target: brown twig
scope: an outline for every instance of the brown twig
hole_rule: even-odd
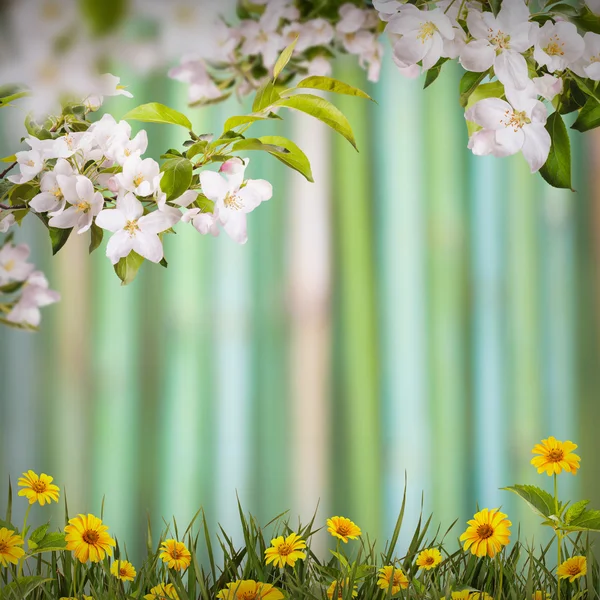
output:
[[[9,205],[0,204],[0,209],[5,210],[17,210],[26,209],[27,207],[28,206],[24,204],[22,205],[9,206]]]
[[[17,165],[17,161],[15,161],[5,170],[1,173],[0,174],[0,179],[3,179],[9,171]]]

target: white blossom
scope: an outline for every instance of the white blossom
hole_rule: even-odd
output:
[[[41,178],[40,191],[28,204],[35,211],[41,213],[48,212],[51,216],[55,213],[62,211],[66,201],[62,190],[59,184],[57,177],[62,176],[67,178],[74,177],[73,169],[67,160],[61,158],[57,160],[56,164],[53,170],[44,173]]]
[[[30,252],[29,248],[26,244],[14,245],[11,243],[6,243],[0,249],[0,285],[5,285],[12,282],[20,282],[25,281],[34,269],[34,265],[27,262]]]
[[[49,289],[49,285],[47,280],[43,273],[39,271],[35,271],[30,275],[22,289],[22,295],[6,317],[8,321],[19,324],[27,324],[35,327],[39,326],[41,319],[40,307],[55,303],[60,300],[60,293]]]
[[[570,66],[571,70],[582,77],[586,77],[595,81],[600,81],[600,35],[592,32],[586,32],[584,36],[585,47],[579,60]]]
[[[49,226],[66,229],[76,227],[78,235],[86,232],[92,225],[93,217],[97,216],[103,208],[104,202],[104,198],[100,192],[96,192],[92,183],[88,178],[80,175],[75,178],[75,185],[73,186],[73,177],[61,175],[57,175],[57,180],[64,194],[64,198],[71,206],[49,220]]]
[[[188,93],[188,102],[192,104],[221,97],[223,93],[211,78],[206,68],[205,62],[195,56],[184,56],[179,65],[169,70],[168,74],[170,78],[189,84]]]
[[[157,162],[150,158],[142,159],[137,155],[132,155],[127,157],[123,165],[123,171],[115,176],[115,178],[122,189],[128,192],[132,192],[141,197],[151,196],[156,190],[160,180],[160,168]]]
[[[534,47],[534,57],[540,66],[546,66],[551,73],[564,70],[576,62],[583,54],[585,47],[584,39],[579,34],[575,25],[565,21],[559,21],[554,24],[548,21],[539,29]]]
[[[21,151],[16,153],[17,162],[20,168],[20,173],[17,175],[11,175],[7,177],[9,181],[16,184],[20,184],[28,182],[35,178],[44,168],[45,164],[41,154],[36,150],[32,150],[28,151]]]

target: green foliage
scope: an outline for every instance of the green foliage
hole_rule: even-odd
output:
[[[570,142],[567,129],[560,113],[556,111],[549,116],[547,123],[546,128],[550,135],[552,142],[548,159],[540,171],[541,176],[553,187],[571,189],[571,153]]]
[[[138,106],[127,113],[123,118],[126,120],[135,120],[145,122],[162,123],[180,125],[188,130],[192,130],[192,124],[186,116],[178,111],[159,103],[154,102]]]
[[[180,197],[184,192],[188,190],[191,184],[193,175],[193,164],[186,158],[174,158],[165,161],[161,167],[163,174],[160,183],[161,190],[167,195],[167,202]]]
[[[297,36],[292,43],[284,49],[278,58],[275,64],[273,74],[273,79],[276,80],[289,62],[291,58],[298,40]]]
[[[360,89],[333,78],[322,76],[311,76],[306,78],[305,78],[298,83],[295,89],[313,89],[325,91],[344,95],[348,95],[358,97],[369,100],[374,101],[370,96]]]
[[[121,258],[117,264],[114,267],[115,272],[122,282],[122,285],[128,285],[134,280],[144,260],[145,259],[134,251],[132,251],[127,257]]]
[[[489,75],[489,71],[487,71],[482,73],[466,72],[461,79],[459,86],[459,99],[461,107],[467,107],[471,96],[480,85],[483,80]]]
[[[555,507],[554,500],[551,494],[542,489],[532,485],[523,485],[516,484],[501,489],[513,492],[525,500],[532,510],[541,517],[547,518],[555,514]]]
[[[100,2],[97,0],[79,0],[79,6],[83,15],[87,20],[92,33],[99,36],[104,35],[115,29],[125,17],[127,8],[127,0],[103,0]]]

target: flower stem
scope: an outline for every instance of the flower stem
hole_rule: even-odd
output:
[[[561,556],[562,536],[560,530],[556,528],[557,546],[557,572],[561,563]],[[557,476],[554,472],[554,492],[555,514],[557,518],[559,517],[558,500],[558,495]],[[560,580],[557,573],[557,600],[561,600]]]
[[[23,541],[25,541],[25,538],[27,526],[27,522],[30,511],[32,505],[28,504],[25,515],[23,524],[22,533]],[[17,577],[20,577],[22,574],[24,563],[24,556],[18,560],[18,568]]]

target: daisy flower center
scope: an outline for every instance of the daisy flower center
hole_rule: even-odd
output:
[[[548,454],[548,459],[553,462],[561,462],[564,458],[564,453],[562,450],[558,449],[552,449]]]
[[[430,565],[434,563],[434,558],[431,556],[427,556],[424,561],[424,562],[426,565]]]
[[[123,229],[129,233],[131,237],[135,237],[136,231],[139,231],[139,227],[136,220],[129,221],[128,220],[126,224]]]
[[[499,30],[495,33],[493,29],[489,28],[488,32],[488,38],[490,42],[495,48],[497,52],[510,48],[510,36]]]
[[[33,482],[31,484],[32,489],[38,494],[43,493],[47,491],[47,484],[40,480]]]
[[[551,56],[564,56],[564,49],[565,43],[560,41],[560,39],[556,34],[550,37],[547,47],[543,48],[546,53]]]
[[[5,542],[0,542],[0,554],[4,554],[8,553],[9,549],[9,545]]]
[[[283,556],[286,556],[290,554],[293,550],[291,545],[287,543],[283,542],[278,548],[278,553]]]
[[[236,596],[240,600],[254,600],[259,597],[258,596],[258,592],[248,591],[246,591]]]
[[[228,193],[224,200],[224,204],[228,209],[233,210],[240,210],[243,206],[242,200],[234,194]]]
[[[494,530],[492,526],[488,524],[483,524],[479,526],[477,530],[477,534],[480,539],[487,539],[491,537],[494,533]]]
[[[100,536],[98,532],[94,530],[87,530],[83,533],[82,537],[83,541],[88,544],[93,545],[97,544],[100,538]]]
[[[572,564],[567,567],[567,572],[568,570],[569,575],[575,575],[580,574],[581,570],[578,564]]]
[[[351,530],[350,526],[344,523],[340,523],[337,529],[339,534],[344,537],[350,535],[351,531]]]
[[[183,553],[179,550],[177,548],[173,548],[170,552],[171,556],[173,560],[179,560],[183,555]]]
[[[402,580],[402,572],[399,570],[395,570],[393,576],[393,583],[395,586],[400,584]]]
[[[121,567],[123,568],[120,568],[119,572],[121,576],[126,576],[127,574],[127,569],[125,567]]]
[[[417,38],[421,40],[422,43],[429,39],[431,39],[436,32],[437,28],[435,24],[431,22],[426,22],[421,25]]]

